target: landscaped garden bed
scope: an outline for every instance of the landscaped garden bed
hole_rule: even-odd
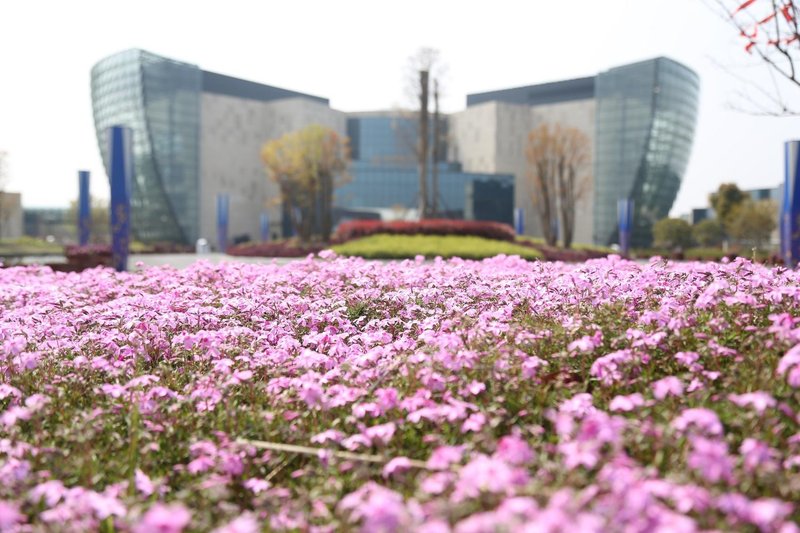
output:
[[[182,270],[159,268],[120,274],[101,268],[66,275],[39,267],[0,269],[0,531],[335,531],[661,531],[728,530],[797,531],[800,464],[800,273],[738,261],[723,263],[633,263],[614,257],[577,264],[534,262],[502,256],[480,262],[411,260],[384,264],[323,254],[284,266],[201,262]]]
[[[538,249],[511,242],[474,236],[454,235],[431,235],[375,234],[370,236],[352,240],[332,247],[338,254],[349,256],[356,256],[371,259],[402,259],[422,256],[431,259],[438,257],[447,258],[458,257],[466,259],[481,259],[495,256],[499,254],[516,255],[526,259],[541,259],[545,256]]]

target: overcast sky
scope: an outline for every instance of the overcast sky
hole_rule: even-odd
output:
[[[768,72],[744,53],[741,38],[710,9],[710,0],[539,0],[445,1],[229,0],[43,1],[4,2],[0,35],[0,148],[9,154],[10,191],[21,191],[24,206],[65,206],[77,196],[77,169],[92,171],[92,195],[108,197],[108,187],[96,143],[91,112],[90,69],[99,59],[124,49],[139,48],[198,65],[203,69],[327,97],[334,108],[349,111],[393,108],[404,103],[403,74],[409,56],[422,46],[438,48],[448,68],[443,106],[447,112],[462,110],[468,93],[591,75],[614,66],[663,55],[688,65],[701,76],[701,94],[698,123],[691,159],[672,213],[676,215],[706,204],[707,194],[723,182],[734,181],[744,188],[775,186],[782,180],[783,142],[800,136],[800,118],[757,117],[730,109],[737,92],[749,85],[731,75],[772,87]],[[781,90],[797,103],[800,91],[782,83]]]

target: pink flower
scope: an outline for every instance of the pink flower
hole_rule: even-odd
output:
[[[747,438],[742,443],[739,450],[743,458],[744,469],[748,472],[754,472],[759,469],[770,471],[774,470],[777,466],[776,460],[778,455],[776,451],[772,449],[765,443],[752,438]]]
[[[779,375],[784,375],[794,367],[800,365],[800,343],[789,349],[786,353],[780,360],[776,369],[776,373]]]
[[[676,360],[685,366],[691,369],[695,367],[695,363],[699,360],[699,354],[695,352],[679,352],[674,355]]]
[[[517,436],[511,435],[500,438],[494,456],[513,465],[519,466],[531,463],[534,459],[534,454],[529,445],[524,440]]]
[[[448,472],[437,472],[428,476],[421,482],[420,487],[424,492],[435,495],[441,494],[448,488],[455,478],[455,474]]]
[[[410,460],[406,457],[395,457],[388,462],[384,467],[382,473],[383,477],[386,478],[392,477],[396,474],[403,473],[411,468],[411,464]]]
[[[768,408],[774,407],[777,405],[777,401],[768,393],[760,391],[742,394],[729,394],[728,399],[739,407],[752,407],[757,413],[762,414]]]
[[[590,469],[594,468],[599,462],[600,450],[600,444],[590,441],[569,441],[558,444],[558,450],[564,457],[564,465],[568,470],[572,470],[580,466]]]
[[[12,406],[0,415],[0,423],[7,427],[10,427],[16,424],[18,420],[29,420],[31,416],[30,410],[24,407],[16,406]]]
[[[117,498],[110,496],[90,491],[87,495],[88,500],[97,517],[102,521],[110,516],[117,516],[122,517],[126,515],[126,510],[124,506]]]
[[[440,446],[433,451],[426,464],[428,468],[436,470],[445,470],[449,468],[451,464],[458,463],[462,460],[464,452],[464,446]]]
[[[258,533],[262,530],[258,522],[253,514],[248,512],[243,514],[237,518],[225,525],[213,530],[213,533]]]
[[[692,449],[688,457],[687,462],[688,466],[699,472],[705,479],[713,483],[721,481],[729,482],[732,480],[733,462],[728,453],[728,448],[726,443],[722,441],[708,439],[694,436],[690,438]]]
[[[233,476],[237,476],[241,475],[244,469],[244,466],[241,458],[236,454],[228,452],[223,452],[221,455],[220,465],[222,470],[229,475]]]
[[[17,505],[10,502],[0,500],[0,531],[11,531],[16,525],[25,521],[25,517],[20,513]]]
[[[590,375],[599,379],[605,385],[609,385],[621,380],[623,376],[622,371],[622,367],[633,361],[633,353],[629,350],[622,350],[610,353],[595,360],[590,369]]]
[[[180,533],[188,526],[191,520],[191,513],[181,504],[174,504],[168,505],[157,503],[146,512],[142,519],[133,529],[134,533]]]
[[[674,429],[682,433],[687,432],[689,429],[694,428],[709,435],[721,435],[723,431],[722,425],[715,412],[705,408],[690,408],[683,411],[671,424]]]
[[[480,432],[486,422],[486,417],[481,413],[472,413],[463,424],[461,429],[462,433],[473,432]]]
[[[751,502],[749,510],[749,521],[759,527],[763,531],[773,530],[775,528],[793,512],[793,504],[776,499],[770,498],[763,498]]]
[[[118,384],[103,384],[100,388],[103,393],[112,397],[113,398],[120,398],[126,392],[126,388]]]
[[[243,482],[243,486],[251,491],[255,494],[259,494],[269,489],[271,485],[269,482],[263,479],[255,478],[250,478]]]
[[[652,383],[653,396],[658,400],[662,400],[668,396],[674,396],[678,397],[683,395],[684,389],[682,381],[678,378],[674,376],[668,376]]]
[[[453,497],[456,502],[466,499],[479,497],[480,492],[499,493],[510,493],[515,485],[521,481],[519,477],[509,464],[504,461],[483,455],[478,455],[460,470],[459,477]]]
[[[472,381],[467,389],[471,395],[477,395],[486,390],[485,384],[477,381]]]
[[[339,431],[335,430],[327,430],[314,436],[310,439],[312,443],[321,444],[325,444],[329,442],[339,443],[345,436]]]
[[[392,438],[396,430],[396,425],[392,422],[390,422],[385,424],[373,426],[368,428],[364,431],[365,436],[372,441],[372,445],[388,445]]]
[[[316,383],[305,382],[300,388],[298,392],[299,397],[310,407],[320,406],[324,404],[326,400],[326,397],[324,391],[320,385]]]
[[[154,486],[150,478],[139,469],[135,470],[135,485],[138,491],[145,496],[149,496],[153,494],[154,490]]]
[[[204,472],[214,467],[215,461],[212,457],[206,456],[202,456],[197,458],[190,462],[187,466],[187,471],[192,474],[196,474]]]
[[[627,396],[617,396],[610,401],[609,409],[612,411],[623,411],[625,412],[632,411],[638,407],[644,406],[645,402],[643,396],[639,393],[634,393]]]
[[[599,331],[592,336],[586,335],[570,343],[567,348],[571,352],[578,351],[576,352],[587,353],[594,351],[602,342],[602,332]]]
[[[378,407],[381,413],[385,413],[390,410],[397,407],[399,404],[399,396],[397,390],[393,388],[383,388],[375,391]]]
[[[522,376],[527,379],[535,378],[538,374],[540,368],[548,365],[547,361],[535,356],[530,356],[525,359],[522,365]]]
[[[380,486],[373,482],[368,482],[354,492],[347,495],[340,501],[338,506],[340,511],[349,512],[350,522],[361,522],[361,531],[394,532],[404,529],[411,529],[412,524],[418,520],[417,513],[411,506],[407,507],[403,499],[402,495]]]
[[[35,413],[51,402],[51,400],[48,396],[41,394],[34,394],[25,399],[25,405],[31,413]]]

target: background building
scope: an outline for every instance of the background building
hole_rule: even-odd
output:
[[[92,97],[98,144],[107,166],[105,131],[112,125],[121,124],[133,128],[134,174],[132,197],[132,230],[135,238],[144,242],[170,241],[191,244],[201,235],[216,246],[216,194],[227,193],[230,198],[229,234],[233,242],[259,236],[259,213],[268,211],[274,236],[291,234],[291,227],[282,209],[278,187],[268,179],[259,155],[264,142],[312,124],[320,124],[351,138],[352,162],[347,183],[335,191],[334,208],[335,222],[348,218],[412,218],[417,216],[416,120],[401,112],[343,113],[330,108],[326,99],[201,70],[197,67],[140,50],[127,50],[99,61],[92,70]],[[477,172],[463,173],[458,162],[446,162],[446,138],[447,118],[442,118],[441,154],[445,154],[440,161],[429,163],[439,174],[438,216],[497,220],[512,223],[514,177],[509,174],[495,176]]]
[[[0,239],[15,239],[22,236],[24,227],[23,222],[23,211],[21,201],[21,193],[7,192],[0,192]]]
[[[131,209],[133,238],[146,242],[168,241],[191,244],[202,235],[216,246],[216,193],[225,191],[230,197],[229,231],[232,238],[245,235],[255,238],[259,235],[259,215],[264,211],[270,213],[271,227],[279,228],[280,212],[278,187],[267,179],[259,152],[265,141],[311,124],[322,124],[344,135],[345,115],[329,108],[327,99],[238,79],[202,70],[198,67],[139,50],[128,50],[101,60],[92,68],[91,81],[94,117],[99,147],[108,168],[105,132],[108,127],[119,124],[133,128],[134,174]]]
[[[230,239],[239,241],[259,235],[259,214],[268,211],[274,233],[289,234],[277,185],[268,180],[259,154],[264,142],[315,123],[350,137],[352,161],[349,181],[335,191],[334,214],[337,220],[356,217],[415,218],[418,191],[415,114],[392,111],[344,113],[332,109],[324,98],[225,76],[141,50],[128,50],[101,60],[92,70],[92,97],[97,138],[103,157],[107,162],[105,130],[118,123],[133,128],[135,173],[132,195],[132,230],[135,238],[145,242],[167,241],[191,244],[201,235],[215,244],[215,198],[219,192],[230,195]],[[633,245],[649,245],[651,224],[669,213],[685,169],[694,131],[699,85],[697,76],[689,69],[664,57],[611,69],[597,76],[469,95],[466,110],[440,119],[437,160],[429,162],[429,190],[432,194],[435,174],[439,184],[435,200],[437,216],[495,220],[511,223],[514,206],[525,210],[526,234],[541,235],[527,176],[525,150],[528,133],[542,123],[578,128],[588,137],[592,148],[590,179],[577,206],[574,242],[609,244],[617,241],[616,208],[618,198],[635,199]]]
[[[699,79],[693,71],[674,61],[662,57],[607,70],[594,77],[467,95],[467,109],[454,115],[451,128],[455,154],[467,171],[512,173],[516,178],[515,204],[526,212],[526,234],[539,235],[538,221],[525,178],[527,167],[524,152],[528,132],[544,122],[581,129],[592,141],[592,178],[589,191],[578,204],[575,241],[606,245],[617,242],[617,201],[621,198],[633,198],[635,208],[632,241],[633,246],[646,246],[650,243],[652,223],[667,215],[674,201],[688,160],[695,127],[699,90]]]
[[[347,127],[352,159],[350,167],[351,180],[336,191],[334,202],[343,216],[356,217],[364,216],[365,211],[386,214],[386,209],[390,210],[389,216],[404,219],[417,218],[419,183],[415,146],[417,139],[417,120],[414,114],[398,111],[348,113]],[[429,202],[434,206],[434,173],[439,184],[435,196],[435,216],[443,218],[490,220],[512,224],[514,177],[510,174],[495,174],[476,172],[464,172],[459,161],[447,161],[447,117],[442,116],[438,152],[441,158],[435,162],[431,156],[428,172]]]

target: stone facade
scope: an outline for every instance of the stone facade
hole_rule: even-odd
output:
[[[280,200],[278,186],[269,179],[260,156],[261,147],[268,141],[313,124],[325,125],[341,135],[345,134],[346,114],[331,109],[325,104],[304,98],[291,98],[265,102],[202,92],[201,101],[200,161],[200,234],[216,248],[216,197],[218,193],[227,193],[230,199],[229,230],[229,243],[238,236],[248,235],[251,240],[259,240],[259,214],[264,211],[269,212],[271,233],[280,236]]]

